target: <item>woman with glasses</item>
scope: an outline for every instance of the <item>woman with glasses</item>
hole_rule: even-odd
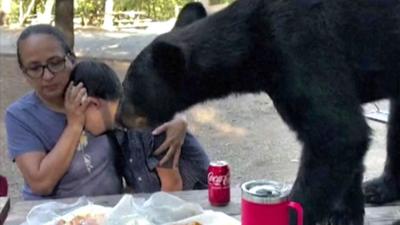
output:
[[[107,135],[93,136],[84,131],[84,113],[87,107],[86,92],[81,83],[76,86],[69,84],[71,70],[75,64],[75,55],[69,47],[62,33],[57,29],[48,25],[35,25],[27,28],[21,33],[17,41],[17,52],[18,62],[25,78],[33,90],[13,103],[7,108],[5,118],[9,155],[16,163],[24,178],[25,183],[22,193],[24,199],[28,200],[48,198],[56,198],[86,195],[103,195],[120,193],[122,188],[121,179],[116,170],[114,150]],[[177,150],[178,153],[186,131],[186,120],[178,118],[158,128],[157,132],[166,131],[167,139],[159,153],[169,147],[167,158]]]

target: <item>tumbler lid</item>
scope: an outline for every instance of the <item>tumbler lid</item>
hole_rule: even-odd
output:
[[[242,194],[242,198],[248,201],[257,203],[270,204],[275,204],[280,202],[287,201],[290,191],[290,186],[275,181],[267,180],[252,180],[247,182],[246,182],[241,185]]]

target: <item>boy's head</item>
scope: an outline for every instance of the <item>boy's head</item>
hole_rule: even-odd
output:
[[[76,86],[80,82],[82,82],[87,91],[89,103],[88,107],[85,113],[86,120],[85,121],[85,129],[94,135],[99,135],[108,130],[113,128],[116,114],[118,107],[119,101],[122,96],[122,86],[115,72],[107,65],[105,63],[92,61],[82,61],[75,66],[71,74],[71,79]]]

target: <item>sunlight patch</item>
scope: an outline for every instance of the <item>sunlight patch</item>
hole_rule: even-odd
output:
[[[206,106],[202,107],[197,107],[193,108],[190,112],[193,118],[194,122],[198,123],[201,125],[206,125],[211,126],[211,127],[222,135],[234,135],[240,137],[242,137],[248,134],[248,133],[247,129],[239,127],[236,127],[229,123],[222,120],[218,114],[217,110],[211,107],[207,107]]]

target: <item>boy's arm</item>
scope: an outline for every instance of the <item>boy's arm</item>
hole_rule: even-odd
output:
[[[158,135],[165,132],[166,138],[162,144],[155,150],[153,154],[158,155],[166,153],[161,160],[160,165],[165,163],[173,157],[173,167],[178,167],[179,159],[181,151],[181,147],[182,147],[187,130],[187,122],[185,114],[178,114],[170,121],[165,123],[153,130],[153,135]]]
[[[160,180],[161,186],[161,191],[170,192],[177,191],[181,191],[183,188],[183,182],[178,168],[173,168],[157,167],[156,170],[158,174]]]
[[[203,189],[207,189],[207,173],[209,162],[208,156],[207,155],[202,147],[195,137],[189,133],[186,133],[184,143],[182,147],[182,153],[178,168],[181,170],[175,171],[171,171],[173,168],[173,159],[169,159],[167,162],[162,165],[158,164],[156,167],[152,167],[157,169],[160,167],[165,170],[157,173],[164,172],[169,170],[169,173],[165,175],[166,177],[170,176],[172,172],[178,173],[181,179],[182,185],[182,190]],[[156,149],[162,143],[165,137],[161,136],[154,137],[154,144]],[[158,175],[162,184],[164,176]],[[158,160],[164,156],[162,155],[157,155]]]
[[[157,165],[155,168],[160,181],[161,187],[161,191],[170,192],[183,190],[183,180],[179,170],[179,166],[174,166],[174,158],[170,158],[162,164],[160,163],[167,153],[163,153],[158,155],[155,157],[159,160]],[[159,149],[163,144],[165,142],[166,134],[161,135],[154,138],[155,143],[155,147]]]

